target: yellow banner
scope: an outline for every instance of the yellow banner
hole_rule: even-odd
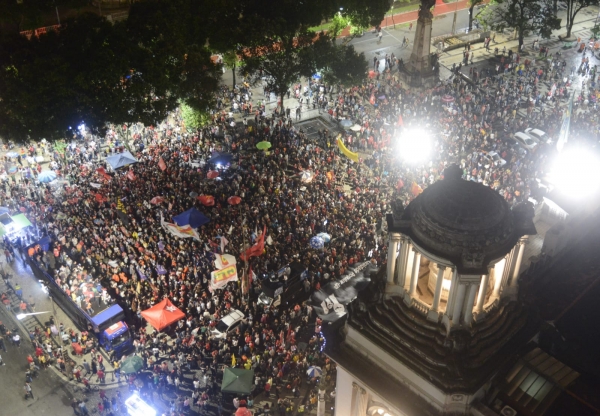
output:
[[[213,285],[217,285],[221,283],[225,283],[229,281],[238,279],[236,265],[232,265],[222,269],[211,272],[211,276]]]
[[[340,134],[337,138],[337,144],[341,152],[345,155],[350,159],[358,163],[359,159],[359,157],[357,153],[352,152],[346,147],[341,139],[341,135]]]

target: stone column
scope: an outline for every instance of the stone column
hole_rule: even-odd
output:
[[[463,309],[466,290],[466,285],[462,283],[457,282],[458,286],[456,290],[456,296],[454,300],[452,315],[452,324],[457,326],[460,322],[460,318],[462,310]]]
[[[493,273],[494,279],[494,287],[492,292],[492,296],[493,298],[497,298],[500,296],[500,292],[502,285],[501,286],[502,280],[502,275],[498,273],[496,273],[496,269],[495,267],[491,269],[491,273]],[[504,266],[505,268],[506,266],[506,262]]]
[[[475,312],[479,318],[480,314],[481,315],[485,301],[485,298],[487,293],[490,277],[491,272],[492,274],[493,268],[490,268],[487,275],[482,275],[479,292],[478,294],[476,307],[475,308]]]
[[[519,241],[518,246],[518,251],[516,257],[515,264],[512,275],[510,286],[516,286],[518,283],[518,279],[520,271],[523,255],[525,246],[526,238],[523,238]]]
[[[401,244],[400,251],[398,257],[396,274],[397,276],[396,284],[401,288],[404,288],[405,284],[406,272],[406,266],[408,254],[408,251],[410,243],[408,238],[401,238]]]
[[[398,250],[398,246],[400,239],[400,233],[390,233],[388,249],[387,270],[387,284],[394,284],[394,275],[395,271],[397,254]]]
[[[430,10],[435,4],[435,0],[421,0],[420,9],[418,13],[418,18],[416,26],[413,48],[408,64],[408,68],[411,72],[424,75],[432,72],[429,54],[430,52],[432,25],[433,16]]]
[[[417,287],[419,275],[420,264],[421,254],[415,250],[413,250],[414,252],[414,256],[412,272],[411,276],[410,289],[409,295],[411,298],[415,295]]]
[[[444,278],[444,274],[446,267],[438,264],[438,270],[435,290],[433,302],[432,307],[433,310],[438,311],[441,297]]]
[[[416,256],[415,252],[412,248],[414,247],[410,243],[407,245],[406,260],[404,267],[404,273],[405,277],[404,282],[404,287],[407,292],[410,287],[411,276],[414,260]]]
[[[464,306],[464,323],[467,325],[471,325],[473,318],[473,313],[475,297],[477,293],[478,285],[472,284],[469,286],[467,300]]]
[[[439,307],[442,291],[443,282],[444,278],[444,274],[446,267],[438,264],[438,270],[435,291],[432,305],[431,309],[428,314],[428,319],[437,322],[439,318]]]
[[[513,264],[513,260],[515,255],[516,245],[510,252],[507,256],[506,259],[504,268],[501,280],[502,282],[501,284],[503,287],[506,286],[509,280]]]

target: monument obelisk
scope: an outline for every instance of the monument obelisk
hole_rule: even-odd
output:
[[[437,60],[432,58],[430,51],[433,15],[431,9],[435,4],[436,0],[421,0],[413,46],[410,58],[406,65],[401,71],[408,84],[415,86],[431,86],[436,84],[438,80],[437,64]]]

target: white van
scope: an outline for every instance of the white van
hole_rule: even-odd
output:
[[[244,314],[240,310],[232,309],[230,313],[221,319],[217,324],[215,328],[211,331],[211,335],[216,338],[223,338],[230,332],[236,329],[241,323],[245,318]]]

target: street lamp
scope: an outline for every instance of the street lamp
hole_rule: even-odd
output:
[[[557,156],[549,175],[550,182],[559,190],[563,193],[574,199],[582,199],[590,196],[596,193],[600,188],[600,160],[596,154],[589,149],[581,147],[576,147],[572,148],[568,148]]]
[[[431,142],[429,134],[425,130],[418,128],[410,129],[410,128],[403,131],[397,139],[397,150],[400,157],[406,162],[412,164],[417,164],[426,160],[430,156],[431,150]]]

